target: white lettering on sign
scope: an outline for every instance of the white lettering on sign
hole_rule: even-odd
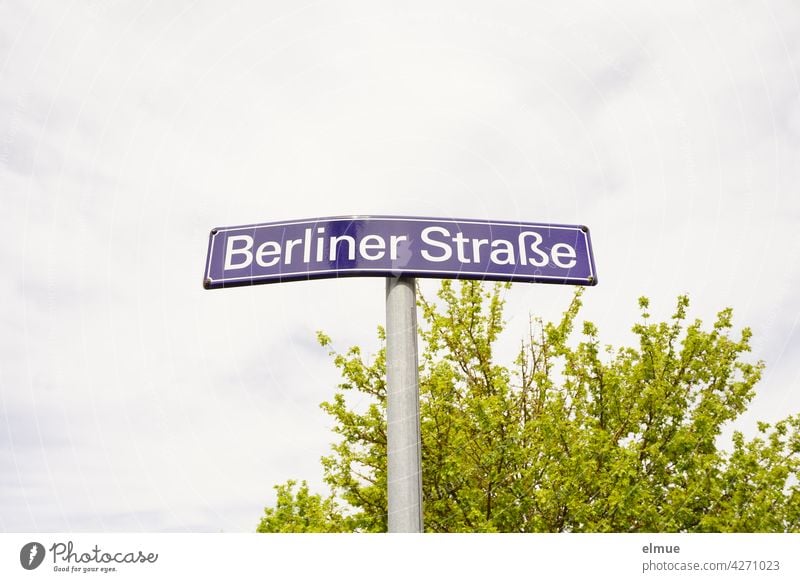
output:
[[[388,253],[390,261],[398,260],[401,243],[409,241],[408,235],[388,235],[389,240],[378,234],[367,234],[360,238],[348,235],[335,235],[327,236],[323,227],[305,229],[302,238],[261,242],[254,251],[254,238],[249,235],[232,235],[228,237],[225,246],[224,270],[237,270],[249,268],[254,260],[259,267],[273,267],[281,261],[288,266],[294,263],[310,264],[313,260],[317,262],[343,260],[356,261],[356,255],[367,261],[378,261],[384,259]],[[571,269],[577,265],[577,253],[574,247],[566,243],[556,243],[549,249],[542,247],[544,240],[540,233],[532,230],[521,231],[515,241],[501,238],[469,238],[459,231],[453,235],[447,227],[437,225],[424,228],[421,232],[420,254],[423,259],[432,263],[441,263],[455,258],[461,264],[481,264],[487,259],[495,265],[516,265],[540,268],[550,265],[563,269]],[[407,243],[403,248],[410,248]]]
[[[270,267],[275,265],[280,260],[281,250],[280,245],[274,241],[267,241],[259,246],[256,253],[256,260],[258,265],[262,267]],[[265,260],[265,257],[273,257],[269,260]]]
[[[531,266],[540,268],[549,265],[551,261],[557,267],[566,269],[575,267],[577,254],[575,248],[565,243],[554,244],[549,254],[542,248],[543,238],[540,233],[533,231],[524,231],[519,234],[516,244],[506,239],[468,238],[459,230],[454,237],[446,227],[432,226],[422,230],[421,240],[429,247],[422,249],[421,254],[424,259],[433,262],[443,262],[451,259],[454,253],[459,262],[466,264],[482,262],[481,248],[489,246],[489,260],[496,265],[516,265]]]
[[[227,240],[225,260],[225,270],[238,269],[248,267],[252,262],[253,256],[250,250],[253,245],[253,238],[247,235],[240,235],[238,236],[230,236]],[[232,260],[235,255],[245,255],[245,259],[242,263],[234,264]],[[236,244],[242,240],[246,243],[244,247],[234,248]]]
[[[532,231],[523,231],[518,238],[518,244],[520,251],[520,260],[521,264],[529,264],[536,267],[543,267],[547,265],[549,261],[547,254],[542,251],[539,246],[542,242],[542,237],[539,233]],[[527,249],[524,242],[528,238],[534,238],[529,248],[535,256],[528,259],[527,254]]]
[[[429,261],[436,262],[440,262],[448,260],[452,255],[452,251],[446,242],[434,240],[430,236],[433,231],[444,236],[450,236],[449,232],[446,228],[438,226],[432,226],[424,229],[421,234],[422,240],[425,243],[433,246],[442,250],[443,254],[437,256],[430,253],[427,249],[423,249],[421,252],[423,258]]]
[[[576,264],[576,252],[574,248],[564,243],[556,243],[553,247],[551,252],[553,261],[558,267],[565,268],[573,268]],[[562,257],[570,259],[569,261],[565,263],[561,262]]]
[[[374,235],[368,235],[361,239],[359,246],[360,255],[367,260],[379,260],[383,258],[385,254],[385,241],[381,236],[373,234]],[[372,255],[371,251],[377,251]]]
[[[340,241],[346,241],[348,244],[348,259],[351,261],[355,260],[355,242],[352,236],[342,235],[344,236],[335,236],[331,237],[329,261],[335,261],[337,258],[337,246]]]
[[[512,264],[511,265],[516,264],[514,256],[513,246],[509,241],[502,239],[492,240],[491,246],[492,250],[490,257],[491,262],[500,265]]]
[[[390,240],[391,240],[390,249],[390,259],[394,261],[398,260],[398,246],[400,242],[404,241],[408,241],[408,237],[404,235],[396,236],[398,235],[391,235]]]

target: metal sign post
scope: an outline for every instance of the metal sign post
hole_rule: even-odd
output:
[[[422,505],[421,450],[416,307],[416,280],[410,277],[386,278],[386,360],[388,487],[388,532],[393,533],[421,533],[423,529]]]

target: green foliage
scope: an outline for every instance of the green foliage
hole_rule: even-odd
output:
[[[286,484],[276,486],[277,496],[276,507],[265,509],[265,514],[256,531],[260,533],[338,533],[348,531],[352,529],[341,514],[333,496],[323,499],[317,494],[310,494],[307,484],[304,480],[299,489],[295,492],[296,481],[290,479]]]
[[[580,289],[559,322],[534,321],[512,366],[497,364],[493,349],[503,326],[503,284],[489,288],[475,282],[443,282],[436,303],[421,299],[420,392],[425,530],[440,532],[720,532],[800,532],[800,414],[770,426],[760,422],[758,436],[749,441],[737,431],[729,446],[718,446],[723,427],[747,409],[764,366],[741,359],[749,349],[750,329],[734,334],[731,309],[722,310],[709,330],[698,320],[687,322],[688,297],[680,296],[668,322],[650,323],[648,298],[640,298],[641,321],[633,326],[637,347],[601,348],[596,326],[583,321],[579,340],[572,339],[583,293]],[[357,346],[342,353],[330,352],[343,380],[332,400],[321,405],[333,417],[339,440],[322,462],[325,480],[333,493],[326,499],[309,493],[305,482],[295,494],[293,480],[279,487],[276,507],[267,509],[258,531],[386,531],[385,352],[367,362]],[[320,332],[319,343],[330,348],[331,339]],[[362,403],[356,411],[350,401]]]

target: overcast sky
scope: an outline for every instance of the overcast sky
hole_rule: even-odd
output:
[[[691,316],[711,322],[719,309],[734,306],[736,324],[754,328],[753,359],[765,359],[768,368],[750,412],[737,426],[751,434],[756,419],[773,421],[800,410],[800,260],[800,5],[794,0],[671,2],[272,1],[268,2],[0,1],[0,9],[0,330],[0,531],[253,531],[275,484],[292,477],[321,483],[319,460],[331,443],[330,421],[317,405],[332,395],[339,376],[313,334],[325,329],[339,350],[355,343],[376,351],[375,327],[384,320],[384,285],[381,279],[345,279],[207,291],[201,285],[210,227],[346,214],[392,214],[589,224],[601,284],[586,291],[584,317],[598,323],[603,343],[631,343],[637,296],[648,295],[656,318],[668,317],[679,293],[691,295]],[[570,287],[517,284],[508,293],[506,346],[516,346],[531,314],[555,319],[571,299]],[[432,295],[437,283],[427,280],[421,288]]]

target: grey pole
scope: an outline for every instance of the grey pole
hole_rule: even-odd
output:
[[[419,409],[419,392],[415,279],[410,277],[389,277],[386,283],[386,352],[388,447],[388,532],[420,533],[423,529],[422,514],[421,453]]]

